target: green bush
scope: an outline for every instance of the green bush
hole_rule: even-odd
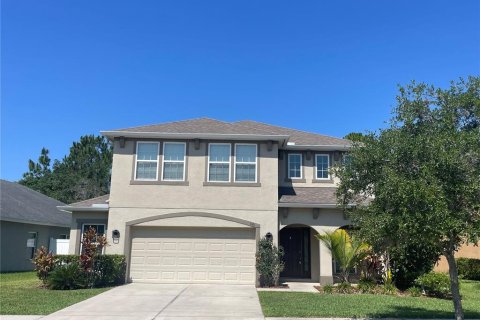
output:
[[[57,266],[66,264],[75,263],[79,263],[80,259],[80,256],[78,255],[56,255],[55,257],[55,261]]]
[[[418,297],[422,295],[422,292],[421,288],[415,286],[407,289],[406,291],[409,295],[414,297]]]
[[[458,258],[457,260],[458,272],[460,277],[464,279],[473,280],[480,280],[480,259],[466,258]]]
[[[450,296],[450,280],[448,275],[444,273],[431,272],[418,277],[415,281],[416,285],[421,287],[422,289],[427,295],[442,298],[446,298]]]
[[[339,283],[336,288],[338,293],[347,294],[348,294],[352,293],[353,289],[351,284],[348,282],[341,282],[343,283]]]
[[[118,285],[125,283],[126,263],[125,256],[121,255],[97,255],[94,259],[94,269],[95,279],[94,286],[97,287],[107,286]]]
[[[332,294],[334,290],[334,286],[329,284],[322,286],[323,292],[326,294]]]
[[[362,293],[370,293],[374,292],[375,286],[376,288],[376,283],[373,279],[369,278],[362,278],[359,280],[358,287],[359,291]]]
[[[281,271],[283,271],[284,267],[284,263],[282,259],[284,254],[281,247],[277,248],[271,240],[264,238],[259,241],[258,246],[258,251],[256,255],[256,268],[260,276],[260,285],[264,287],[279,286],[279,279]]]
[[[83,274],[81,271],[78,263],[71,263],[57,267],[49,276],[47,280],[48,288],[56,290],[71,290],[80,288],[84,287],[85,283],[85,279]]]
[[[99,287],[119,285],[125,283],[126,267],[126,260],[124,255],[97,255],[93,257],[93,269],[87,273],[83,269],[79,271],[82,273],[82,281],[85,281],[84,285],[88,287]],[[80,265],[80,255],[59,255],[55,257],[55,265],[54,270],[73,264]]]

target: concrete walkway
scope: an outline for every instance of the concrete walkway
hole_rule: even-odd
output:
[[[320,285],[316,282],[283,282],[283,284],[287,284],[289,288],[257,288],[257,291],[266,291],[285,292],[305,292],[316,293],[320,292],[313,286],[318,286]]]
[[[254,286],[243,285],[159,284],[146,284],[134,283],[115,288],[49,315],[42,318],[42,320],[93,319],[118,320],[143,319],[147,320],[160,319],[164,320],[171,319],[177,320],[190,319],[200,320],[215,319],[264,319],[256,291]]]

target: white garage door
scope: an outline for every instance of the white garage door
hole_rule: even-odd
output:
[[[133,229],[130,272],[130,276],[134,282],[185,283],[217,283],[240,284],[255,284],[255,229],[231,228],[180,228],[138,227]]]

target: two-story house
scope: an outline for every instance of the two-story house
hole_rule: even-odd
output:
[[[114,150],[110,195],[88,200],[62,207],[73,214],[70,239],[70,250],[72,254],[81,252],[81,235],[90,226],[107,235],[109,244],[104,251],[109,254],[126,254],[128,261],[127,277],[130,282],[166,282],[255,284],[257,279],[255,260],[257,241],[265,236],[284,248],[286,265],[282,278],[318,281],[323,284],[332,282],[333,267],[331,254],[314,236],[319,233],[348,225],[341,210],[336,207],[335,188],[337,181],[330,173],[331,166],[341,161],[343,153],[349,149],[350,141],[342,139],[250,121],[227,122],[204,118],[101,132],[112,141]]]

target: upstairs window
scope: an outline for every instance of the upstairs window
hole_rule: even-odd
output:
[[[256,182],[256,176],[257,168],[256,170],[257,162],[257,145],[253,144],[235,144],[235,182]]]
[[[158,180],[158,172],[159,142],[137,142],[136,162],[135,179],[138,180]]]
[[[163,180],[168,181],[184,181],[185,177],[185,164],[186,144],[182,143],[164,142],[163,159]]]
[[[230,164],[231,144],[216,144],[209,144],[208,174],[208,182],[230,182]]]
[[[322,180],[323,179],[328,179],[330,178],[329,173],[329,155],[327,154],[317,154],[316,157],[316,179]]]
[[[301,179],[302,177],[302,155],[300,154],[288,154],[288,178],[293,179]]]

